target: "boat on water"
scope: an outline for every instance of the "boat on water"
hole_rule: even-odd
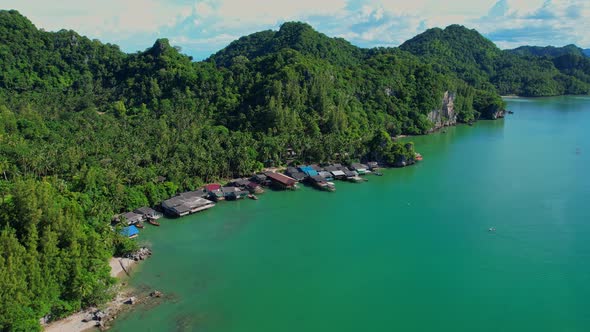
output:
[[[139,222],[135,224],[136,227],[142,229],[140,228],[144,228],[144,227],[143,223]]]
[[[379,176],[383,176],[383,173],[379,172],[374,172],[374,175]]]
[[[257,196],[253,194],[249,194],[248,197],[249,198],[253,200],[258,200],[258,197]]]
[[[152,218],[148,219],[147,218],[147,222],[152,225],[156,226],[160,226],[160,222],[159,224],[155,219],[150,219]]]
[[[336,190],[335,183],[331,182],[327,182],[327,187],[326,185],[325,190],[332,192],[334,192]]]
[[[495,232],[496,230],[496,228],[495,227],[491,227],[487,230],[490,232]]]

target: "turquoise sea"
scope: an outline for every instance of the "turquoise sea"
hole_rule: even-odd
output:
[[[480,121],[473,126],[460,125],[432,135],[410,138],[425,160],[410,168],[384,170],[384,177],[368,176],[369,182],[358,184],[336,182],[336,193],[320,192],[307,187],[294,192],[267,192],[257,201],[222,202],[207,212],[173,220],[162,220],[160,228],[146,226],[139,239],[153,248],[154,257],[142,264],[129,281],[138,290],[160,289],[167,295],[161,303],[138,307],[115,322],[114,331],[292,332],[318,331],[590,331],[590,98],[563,97],[538,99],[508,99],[508,108],[516,113],[501,121]]]

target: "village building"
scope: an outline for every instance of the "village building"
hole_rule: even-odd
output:
[[[261,186],[261,185],[255,182],[250,182],[246,187],[249,192],[253,194],[260,194],[264,193],[264,189]]]
[[[316,176],[309,177],[309,180],[312,185],[317,188],[321,190],[330,191],[335,191],[335,185],[325,180],[325,178],[320,175],[314,175]]]
[[[318,175],[318,171],[312,166],[299,166],[299,170],[303,173],[308,177],[312,177]]]
[[[138,214],[143,216],[144,220],[147,219],[155,220],[161,218],[162,214],[153,209],[149,207],[142,207],[135,210],[134,213]]]
[[[223,187],[219,184],[209,184],[204,187],[205,192],[207,192],[208,196],[208,198],[212,199],[216,201],[224,200],[224,195],[221,189]]]
[[[264,174],[266,175],[266,177],[270,180],[273,186],[280,189],[295,189],[297,181],[293,178],[286,175],[280,173],[268,172]]]
[[[124,236],[133,239],[131,238],[135,238],[139,236],[139,231],[137,227],[133,225],[129,225],[131,226],[124,227],[120,232],[120,234]]]
[[[368,162],[367,165],[370,170],[375,170],[379,169],[379,165],[378,162],[372,161],[370,162]]]
[[[368,166],[360,163],[353,163],[352,165],[351,163],[351,168],[355,171],[360,175],[363,175],[369,173]]]
[[[347,179],[350,179],[358,176],[358,173],[355,171],[349,170],[345,170],[344,172]]]
[[[326,171],[321,171],[317,173],[319,175],[325,179],[327,181],[331,181],[333,180],[333,176],[330,172]]]
[[[335,179],[342,179],[346,178],[344,171],[340,170],[335,170],[337,171],[332,171],[331,173]]]
[[[228,200],[233,200],[240,199],[246,197],[249,193],[249,191],[237,187],[229,186],[227,187],[222,187],[221,190],[225,199]]]
[[[323,168],[316,164],[314,164],[310,165],[311,168],[318,172],[322,171],[323,169]]]
[[[265,174],[256,174],[256,175],[252,177],[252,181],[253,181],[261,185],[269,186],[271,183],[271,182]]]
[[[342,169],[342,165],[338,165],[331,165],[324,168],[325,172],[329,172],[333,178],[338,179],[342,179],[346,178],[345,173],[340,169]]]
[[[286,175],[291,177],[300,182],[300,181],[304,180],[307,176],[305,173],[301,172],[300,171],[298,168],[292,167],[288,167],[285,173]]]
[[[240,179],[235,179],[229,182],[229,185],[232,186],[242,188],[246,188],[247,186],[250,182],[250,180],[242,178]]]
[[[305,173],[301,172],[295,172],[295,173],[288,175],[290,176],[299,182],[303,181],[307,176]]]
[[[133,225],[144,221],[145,219],[143,215],[135,212],[128,212],[120,216],[120,218],[124,219],[128,225]]]
[[[195,192],[190,192],[184,193],[162,202],[162,207],[167,214],[178,217],[183,216],[205,210],[215,206],[215,203],[207,199],[201,197],[202,191],[197,191]]]
[[[337,170],[339,170],[343,171],[346,167],[341,164],[337,163],[335,164],[332,165],[332,166],[337,168]]]

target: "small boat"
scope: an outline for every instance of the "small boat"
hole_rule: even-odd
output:
[[[496,230],[496,228],[495,227],[491,227],[487,230],[490,232],[495,232]]]
[[[249,198],[253,200],[258,200],[258,197],[257,196],[253,194],[249,194],[248,197]]]
[[[143,223],[139,222],[138,221],[135,225],[136,227],[142,229],[140,228],[144,228],[144,227]]]
[[[148,219],[147,222],[152,225],[156,226],[160,226],[160,222],[159,224],[155,219]]]
[[[374,175],[379,176],[383,176],[383,173],[379,172],[375,172]]]

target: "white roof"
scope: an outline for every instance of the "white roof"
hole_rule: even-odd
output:
[[[343,176],[346,174],[343,171],[339,170],[331,172],[334,176]]]

